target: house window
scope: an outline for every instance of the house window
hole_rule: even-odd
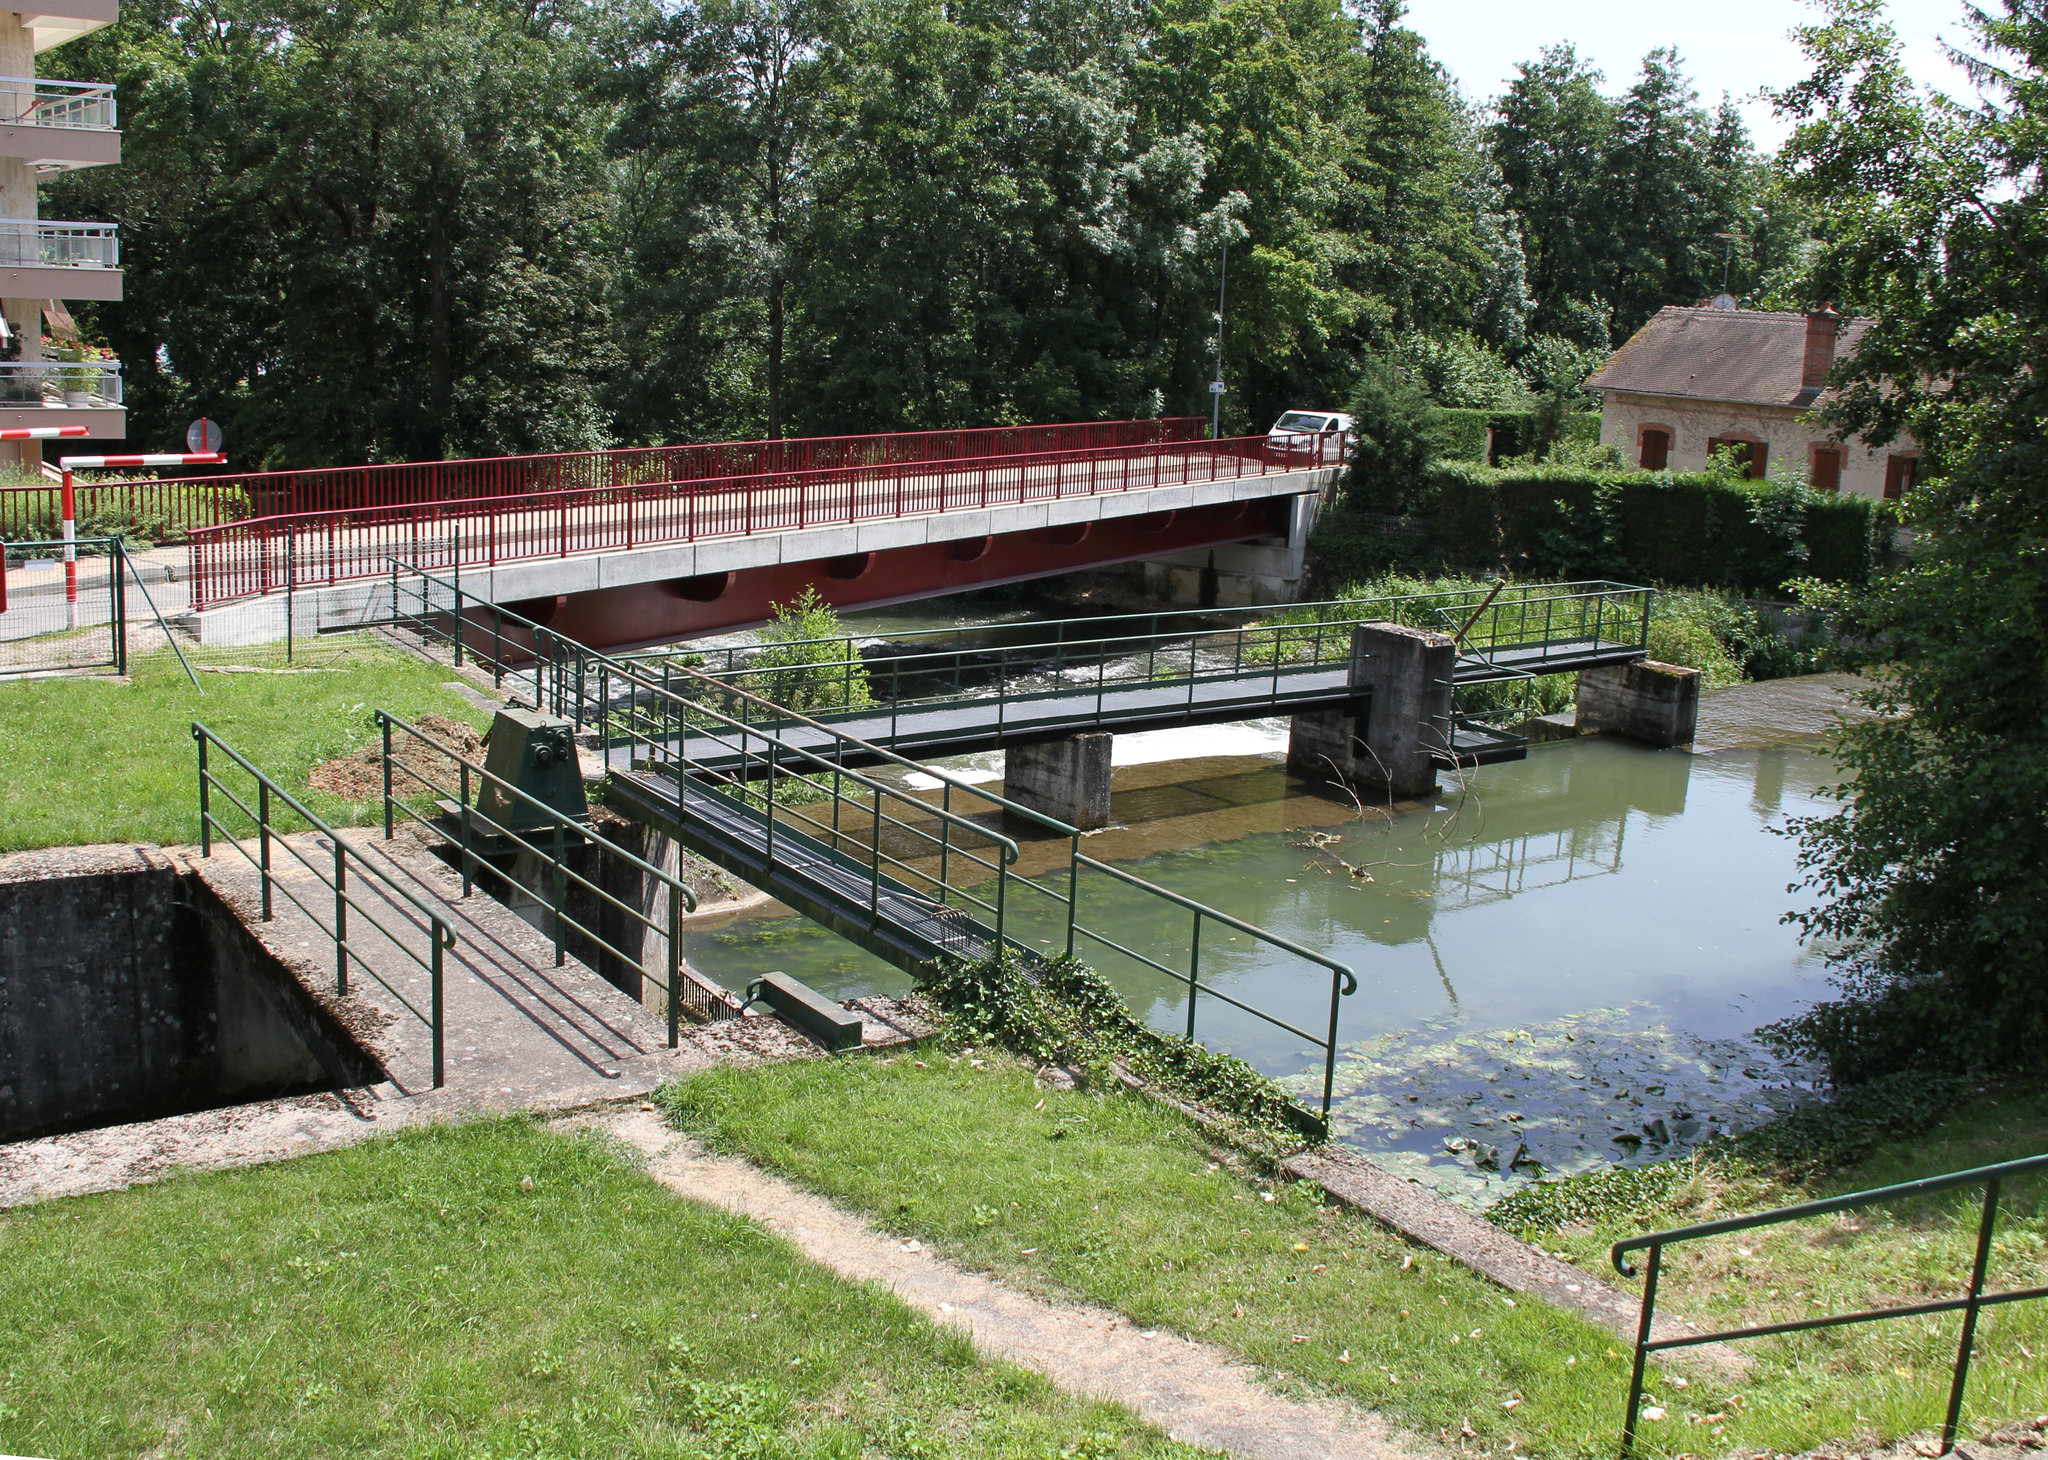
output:
[[[1812,488],[1817,491],[1835,492],[1840,488],[1843,457],[1839,447],[1829,446],[1814,446],[1811,457],[1810,482]]]
[[[1711,438],[1708,443],[1709,456],[1720,447],[1729,447],[1742,476],[1751,480],[1761,480],[1766,475],[1768,444],[1750,439],[1729,436]]]
[[[1672,433],[1666,429],[1658,427],[1643,427],[1639,434],[1639,464],[1643,470],[1664,470],[1668,465],[1673,439]]]
[[[1885,482],[1883,492],[1885,499],[1899,499],[1916,484],[1919,457],[1915,455],[1892,455],[1887,458]]]

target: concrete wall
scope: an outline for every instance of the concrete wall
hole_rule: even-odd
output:
[[[1618,735],[1663,748],[1690,744],[1695,736],[1699,702],[1700,676],[1699,670],[1646,660],[1582,671],[1578,677],[1576,696],[1576,724],[1581,733]]]
[[[1144,563],[1144,587],[1153,596],[1171,602],[1204,607],[1243,607],[1299,601],[1306,576],[1306,549],[1323,497],[1310,493],[1291,499],[1286,534],[1249,542],[1229,544],[1202,551],[1172,554]]]
[[[1051,741],[1005,747],[1004,796],[1025,807],[1085,831],[1107,826],[1110,817],[1113,733],[1087,732]]]
[[[1609,390],[1603,396],[1601,441],[1618,448],[1631,468],[1640,464],[1639,443],[1643,427],[1657,427],[1674,433],[1668,468],[1681,473],[1705,469],[1711,439],[1726,436],[1750,437],[1767,445],[1766,474],[1775,479],[1796,468],[1802,474],[1808,470],[1813,446],[1832,443],[1829,432],[1805,421],[1803,409],[1734,405],[1640,395]],[[1918,456],[1918,444],[1903,437],[1875,451],[1857,439],[1844,446],[1840,490],[1870,497],[1882,497],[1890,455]]]
[[[0,859],[0,1140],[155,1117],[254,1098],[375,1081],[382,1073],[212,894],[175,862],[143,848],[89,848]]]
[[[1334,772],[1355,785],[1405,798],[1426,796],[1436,788],[1437,755],[1449,750],[1456,646],[1451,636],[1389,623],[1374,623],[1354,627],[1349,683],[1358,698],[1351,707],[1296,714],[1291,723],[1288,765],[1303,775],[1327,777]]]

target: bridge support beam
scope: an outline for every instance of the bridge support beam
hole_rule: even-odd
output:
[[[1662,748],[1691,744],[1695,737],[1699,703],[1700,671],[1647,660],[1583,670],[1578,675],[1576,725],[1582,734],[1614,734]]]
[[[1451,636],[1387,622],[1355,626],[1349,678],[1355,698],[1349,706],[1302,713],[1291,719],[1288,766],[1307,776],[1328,778],[1334,772],[1352,785],[1404,799],[1427,796],[1435,792],[1439,756],[1449,750],[1456,644]]]
[[[1087,831],[1108,825],[1110,818],[1113,734],[1088,731],[1058,740],[1005,748],[1004,796],[1024,806]]]

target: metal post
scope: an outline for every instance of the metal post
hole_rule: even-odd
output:
[[[882,793],[878,789],[873,792],[871,818],[871,917],[879,917],[880,850]]]
[[[461,558],[461,529],[459,519],[453,527],[453,604],[455,619],[453,630],[453,662],[456,668],[462,667],[464,650],[463,642],[465,620],[460,580]]]
[[[1078,880],[1080,871],[1079,832],[1076,828],[1070,840],[1069,892],[1065,953],[1070,958],[1074,956],[1078,915]]]
[[[123,540],[117,536],[111,540],[111,556],[110,560],[112,640],[117,675],[127,674],[127,647],[125,597],[125,585],[127,569],[127,556]],[[0,604],[4,604],[4,588],[0,588]]]
[[[1651,1338],[1659,1273],[1661,1264],[1661,1243],[1649,1247],[1630,1387],[1621,1446],[1622,1456],[1631,1454],[1641,1400],[1648,1345]]]
[[[941,849],[939,863],[940,902],[945,903],[949,898],[948,872],[951,823],[950,814],[951,779],[942,779]]]
[[[384,823],[384,837],[387,841],[392,839],[394,834],[394,819],[392,773],[392,725],[389,717],[380,711],[379,716],[382,732],[382,776]]]
[[[553,827],[555,913],[554,920],[555,966],[562,967],[566,960],[565,937],[566,894],[567,888],[564,860],[563,829],[561,822],[556,820]]]
[[[337,992],[344,995],[348,992],[347,977],[346,918],[346,852],[339,833],[333,835],[335,875],[335,930],[337,969]]]
[[[1324,1122],[1327,1129],[1331,1104],[1333,1098],[1334,1070],[1343,981],[1342,976],[1332,969],[1331,1008],[1326,1047],[1325,1075],[1322,1108]]]
[[[1949,1398],[1943,1430],[1941,1454],[1953,1449],[1960,1417],[1989,1255],[1996,1219],[2000,1182],[1994,1177],[1987,1181],[1978,1237]]]
[[[259,810],[259,858],[261,889],[261,917],[265,922],[273,919],[273,903],[271,873],[269,786],[267,782],[258,781]]]
[[[1191,941],[1190,971],[1188,982],[1188,1004],[1186,1038],[1191,1044],[1195,1039],[1197,994],[1198,988],[1200,936],[1202,921],[1201,911],[1195,911],[1193,918]]]
[[[765,841],[765,852],[768,862],[772,864],[774,856],[773,844],[775,817],[774,795],[778,771],[778,742],[770,739],[768,747],[768,766],[764,802],[764,813],[766,818]]]
[[[671,885],[667,893],[667,908],[668,1044],[671,1049],[679,1046],[680,995],[680,972],[682,964],[679,948],[680,943],[681,899],[679,886]]]
[[[452,932],[436,918],[430,927],[431,947],[431,997],[432,1075],[434,1088],[441,1088],[444,1084],[444,949],[452,940]]]
[[[286,647],[288,664],[293,662],[295,629],[295,526],[291,519],[286,520],[286,559],[285,563],[286,583]]]
[[[503,607],[493,603],[494,621],[493,682],[494,688],[502,686],[503,674]]]
[[[192,729],[197,744],[198,762],[198,787],[200,808],[202,857],[211,857],[210,779],[208,767],[208,741],[206,733],[196,724]]]
[[[464,761],[460,766],[460,805],[459,809],[461,844],[460,866],[462,883],[462,896],[467,899],[473,891],[473,867],[470,782],[470,767]]]
[[[63,544],[65,583],[65,626],[68,631],[77,628],[76,513],[74,475],[70,468],[62,472],[60,505],[61,509],[61,535]]]

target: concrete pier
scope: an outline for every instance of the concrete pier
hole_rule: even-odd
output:
[[[1581,734],[1614,734],[1663,748],[1692,744],[1695,736],[1699,707],[1700,671],[1643,659],[1633,663],[1582,670],[1578,677],[1576,723]]]
[[[1056,740],[1005,748],[1004,795],[1010,800],[1086,831],[1108,825],[1110,814],[1113,734],[1103,732],[1087,732]]]
[[[1456,646],[1451,636],[1385,622],[1354,627],[1349,681],[1355,697],[1350,705],[1296,714],[1291,723],[1288,765],[1304,775],[1329,777],[1333,771],[1354,785],[1404,798],[1427,796],[1436,789],[1437,756],[1449,748]]]

